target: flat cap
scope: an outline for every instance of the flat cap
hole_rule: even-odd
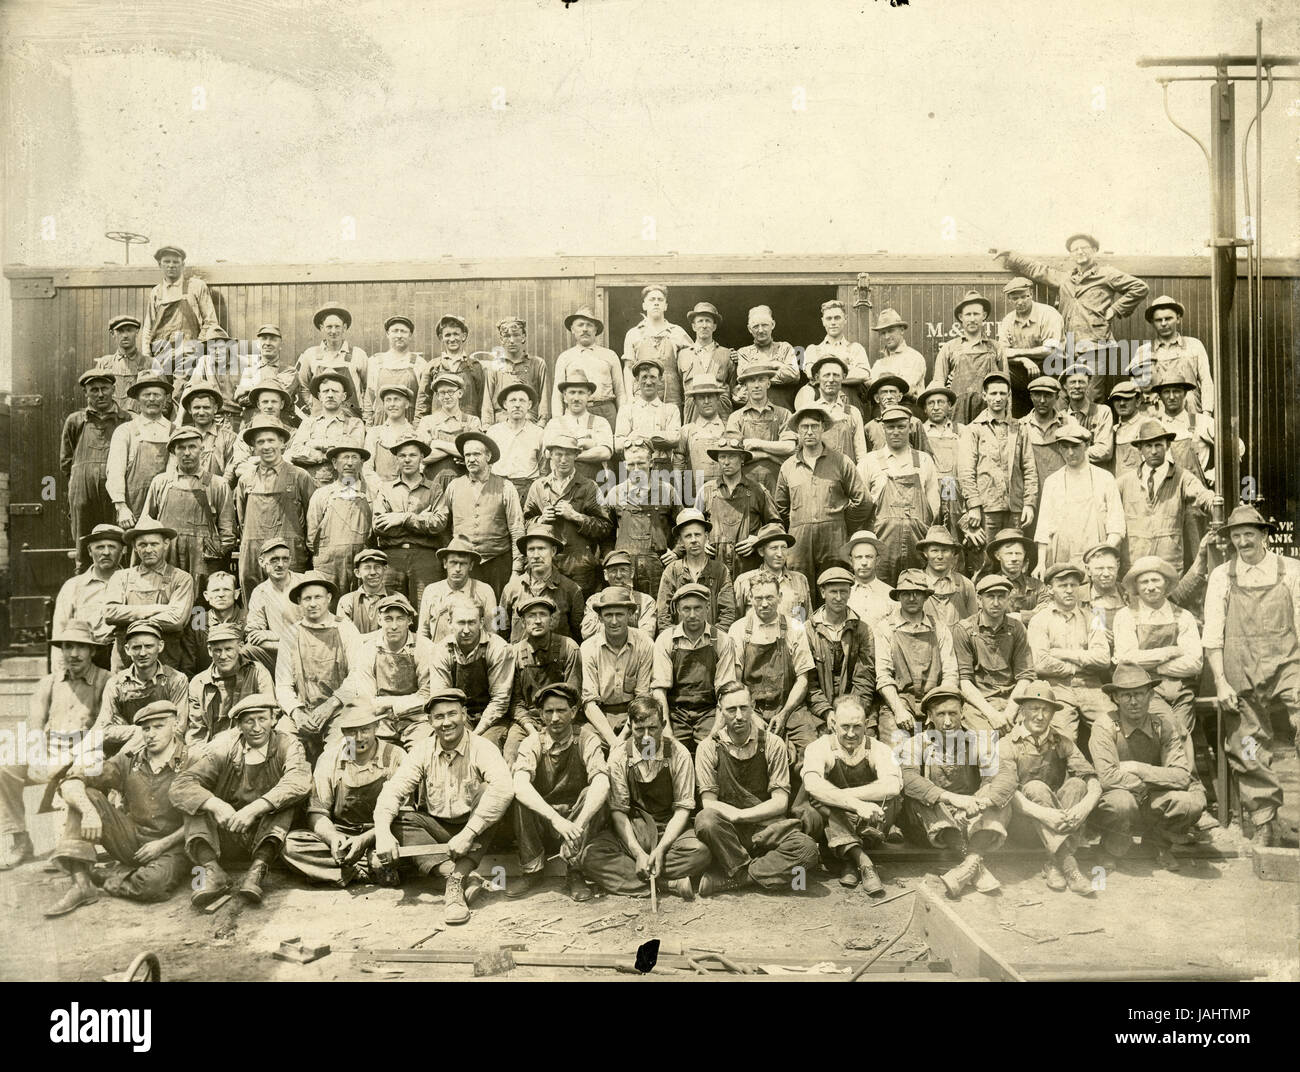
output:
[[[540,608],[548,611],[554,615],[558,607],[552,598],[544,594],[530,594],[525,596],[515,604],[515,613],[522,617],[535,608]]]
[[[674,604],[689,596],[695,596],[708,602],[711,598],[711,592],[707,586],[699,583],[687,583],[679,587],[672,596],[670,601]]]
[[[543,686],[534,693],[534,706],[539,707],[546,696],[553,695],[562,697],[572,706],[577,706],[580,699],[578,691],[565,682],[552,682]]]
[[[977,593],[998,589],[1003,590],[1010,591],[1012,587],[1011,581],[999,574],[986,574],[976,583],[975,588]]]
[[[206,642],[209,646],[216,643],[232,641],[242,643],[244,639],[244,631],[239,625],[232,623],[219,623],[208,630]]]
[[[933,688],[924,695],[921,704],[922,712],[927,712],[932,705],[943,700],[955,700],[959,702],[964,702],[964,698],[958,689],[948,686],[939,685]]]
[[[468,698],[465,692],[457,688],[443,688],[433,692],[426,701],[424,707],[426,712],[431,712],[435,705],[445,702],[455,702],[464,705]]]
[[[167,700],[159,700],[148,704],[136,711],[132,719],[132,723],[138,725],[146,721],[161,718],[177,719],[179,712],[176,704]]]
[[[384,551],[376,548],[363,548],[354,555],[353,561],[354,569],[358,567],[363,563],[367,561],[375,561],[387,566],[388,561],[388,557]]]
[[[1073,562],[1057,562],[1047,570],[1045,576],[1045,582],[1051,584],[1058,576],[1075,575],[1080,583],[1084,582],[1086,576],[1084,568],[1080,564]]]
[[[254,711],[280,711],[280,705],[274,696],[269,694],[255,694],[246,697],[235,704],[229,712],[229,716],[232,721],[237,722],[245,715]]]
[[[146,620],[138,620],[129,624],[124,631],[124,640],[136,635],[149,635],[161,641],[163,637],[161,629],[155,624]]]
[[[387,610],[395,609],[404,613],[413,620],[417,618],[417,612],[405,595],[398,593],[392,593],[381,599],[376,605],[376,613],[381,613]]]
[[[817,579],[817,584],[819,588],[834,584],[845,584],[851,586],[854,582],[854,577],[848,570],[838,566],[832,566],[821,572]]]

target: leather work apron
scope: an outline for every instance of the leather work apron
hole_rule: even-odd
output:
[[[919,475],[920,453],[914,449],[910,452],[914,472],[898,475],[887,473],[887,483],[876,511],[876,531],[881,543],[880,561],[876,576],[892,587],[902,570],[917,565],[920,560],[915,546],[924,535],[931,521],[930,510],[924,494]]]
[[[632,808],[644,814],[654,821],[657,830],[661,832],[673,814],[675,797],[669,765],[665,762],[652,780],[648,782],[642,782],[629,771],[628,783],[630,804]]]
[[[716,630],[710,625],[705,631],[708,642],[699,648],[672,647],[673,684],[668,691],[668,706],[673,733],[693,754],[697,744],[708,736],[715,724],[716,698],[714,685],[717,663]]]
[[[490,701],[490,688],[486,654],[480,654],[467,662],[462,662],[458,659],[454,660],[453,687],[462,690],[467,698],[466,705],[471,731]]]
[[[241,589],[249,593],[263,577],[258,561],[261,546],[265,540],[273,536],[285,539],[291,546],[290,570],[303,573],[307,565],[307,553],[305,543],[305,519],[292,476],[292,468],[287,466],[277,472],[273,487],[269,490],[251,489],[245,502],[243,537],[240,556]]]
[[[554,763],[545,754],[538,764],[532,780],[535,788],[546,802],[566,817],[571,817],[574,806],[588,784],[587,770],[582,755],[578,735],[575,731],[569,745]]]
[[[137,439],[126,469],[126,502],[132,513],[138,521],[142,513],[149,485],[154,477],[165,470],[168,458],[166,442],[152,442],[141,439]]]
[[[358,786],[336,785],[331,806],[331,818],[336,828],[347,835],[357,835],[369,830],[374,824],[374,808],[387,779],[382,771],[378,776],[368,783]]]
[[[741,680],[749,690],[754,709],[765,722],[780,711],[793,688],[796,677],[788,641],[787,622],[780,620],[778,639],[761,645],[752,641],[753,623],[747,622],[744,630]]]

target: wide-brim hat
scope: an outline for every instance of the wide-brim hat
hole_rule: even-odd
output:
[[[851,554],[853,548],[860,543],[870,543],[879,551],[884,547],[883,541],[871,530],[857,530],[849,538],[846,545],[846,550]]]
[[[180,397],[181,408],[187,408],[193,398],[205,394],[212,396],[216,401],[218,406],[224,405],[225,399],[220,389],[215,383],[208,381],[200,381],[185,388]]]
[[[97,647],[107,645],[111,640],[100,639],[95,636],[88,623],[77,619],[71,619],[51,636],[51,643],[59,646],[74,643]]]
[[[719,383],[710,372],[696,377],[686,386],[685,393],[687,397],[692,397],[709,394],[723,394],[726,390],[725,385]]]
[[[702,301],[697,303],[686,315],[685,320],[688,324],[697,316],[707,316],[713,319],[715,325],[721,324],[722,318],[718,310],[712,303]]]
[[[599,319],[589,307],[584,306],[565,317],[564,326],[566,330],[571,331],[573,322],[578,319],[584,319],[596,324],[596,335],[603,334],[605,326],[603,321]]]
[[[114,374],[106,369],[98,368],[92,368],[82,373],[78,378],[78,386],[84,387],[93,382],[103,381],[113,385],[117,382]]]
[[[568,373],[567,378],[558,384],[557,389],[562,393],[572,387],[584,388],[594,393],[597,385],[580,369],[576,369]]]
[[[435,554],[440,559],[444,559],[447,555],[455,553],[464,555],[477,562],[482,562],[482,557],[469,540],[462,535],[454,535],[447,545],[436,550]]]
[[[707,531],[710,527],[709,519],[699,510],[695,508],[686,508],[679,512],[675,522],[672,527],[672,532],[674,539],[686,525],[693,524],[703,525]]]
[[[923,570],[907,569],[900,574],[894,586],[890,591],[890,598],[897,601],[899,594],[906,591],[921,592],[932,595],[934,590]]]
[[[377,712],[373,704],[365,701],[348,704],[334,720],[331,726],[340,731],[363,728],[376,724],[382,720],[384,716]]]
[[[463,332],[467,335],[469,334],[469,327],[467,321],[459,315],[451,314],[445,314],[437,320],[435,327],[435,337],[440,337],[445,325],[451,323],[459,326]]]
[[[775,366],[758,363],[754,363],[737,372],[736,378],[738,383],[742,383],[748,380],[763,377],[774,378],[779,370]]]
[[[403,314],[396,314],[386,318],[383,324],[385,332],[391,328],[394,324],[404,324],[413,334],[415,329],[414,319]]]
[[[957,401],[957,395],[951,388],[944,386],[934,386],[926,389],[919,395],[917,401],[918,405],[924,408],[929,397],[936,395],[941,395],[947,399],[951,405],[955,405]]]
[[[105,540],[111,540],[116,542],[123,548],[127,547],[127,542],[124,531],[121,527],[110,524],[99,524],[94,527],[90,533],[85,534],[79,538],[79,545],[83,552],[93,543]]]
[[[1176,440],[1176,434],[1154,419],[1147,419],[1142,421],[1137,434],[1130,442],[1136,443],[1151,442],[1159,440]]]
[[[415,445],[420,449],[422,456],[427,458],[432,452],[432,448],[430,444],[421,439],[413,435],[405,438],[394,444],[386,447],[394,456],[403,448],[409,445]]]
[[[1145,311],[1144,316],[1148,323],[1152,322],[1154,314],[1159,308],[1169,308],[1174,310],[1180,318],[1185,316],[1185,309],[1183,305],[1168,295],[1161,295],[1152,302]]]
[[[1028,554],[1033,542],[1023,531],[1017,528],[1005,528],[997,531],[995,538],[988,543],[986,550],[991,554],[1000,547],[1013,543],[1021,543]]]
[[[557,551],[564,550],[565,542],[554,530],[549,524],[541,523],[534,523],[528,527],[523,535],[516,540],[516,545],[520,552],[523,553],[529,541],[539,539],[550,542]]]
[[[284,406],[292,406],[293,398],[289,391],[285,389],[281,383],[272,376],[259,381],[245,391],[245,399],[248,405],[255,405],[257,395],[262,392],[271,392],[277,394],[281,397]]]
[[[745,448],[741,437],[732,435],[725,435],[720,437],[714,446],[706,449],[706,454],[715,461],[719,460],[721,453],[733,453],[742,455],[746,463],[754,458],[753,452]]]
[[[524,391],[528,396],[530,404],[536,404],[538,400],[537,392],[529,383],[518,381],[505,385],[497,392],[496,403],[499,408],[504,408],[506,398],[511,392]]]
[[[352,392],[351,379],[347,372],[338,368],[327,368],[314,375],[309,383],[309,390],[313,396],[318,396],[320,385],[327,381],[336,381],[342,386],[346,396]]]
[[[148,535],[155,535],[164,537],[168,539],[174,539],[177,534],[175,529],[164,525],[157,521],[147,517],[138,522],[135,527],[125,533],[126,540],[133,548],[135,543],[140,537]]]
[[[1131,663],[1119,663],[1113,672],[1110,683],[1102,685],[1102,691],[1110,695],[1120,691],[1124,691],[1142,688],[1153,688],[1159,684],[1159,679],[1153,677],[1143,668]]]
[[[794,546],[797,542],[796,538],[786,531],[780,524],[774,522],[763,525],[754,537],[753,549],[755,553],[765,544],[778,540],[790,547]]]
[[[313,326],[319,330],[324,319],[330,315],[337,315],[344,323],[345,329],[350,329],[352,325],[352,315],[347,308],[335,303],[331,303],[322,306],[313,315]]]
[[[1131,589],[1135,589],[1138,577],[1148,572],[1158,572],[1164,577],[1167,583],[1167,589],[1177,584],[1180,579],[1178,572],[1172,565],[1158,556],[1148,555],[1140,557],[1134,561],[1123,579],[1122,584]]]
[[[289,591],[289,598],[292,603],[298,604],[301,593],[306,587],[315,586],[323,586],[329,590],[332,598],[337,598],[339,591],[338,585],[328,576],[318,571],[312,570],[304,574],[301,579],[292,586]]]
[[[146,370],[138,375],[135,381],[127,387],[126,393],[130,398],[135,398],[145,389],[151,387],[159,387],[169,394],[173,388],[169,379],[152,371]]]
[[[972,290],[966,292],[954,307],[953,313],[954,319],[960,320],[962,311],[965,306],[977,302],[984,310],[987,316],[991,316],[992,310],[992,302],[977,291]]]
[[[847,375],[849,371],[849,367],[846,361],[839,355],[832,353],[819,356],[810,367],[809,372],[811,378],[816,378],[822,366],[829,363],[833,363],[839,366],[844,374]]]
[[[891,308],[886,308],[880,315],[875,324],[869,329],[874,332],[881,332],[892,327],[901,327],[905,328],[909,326],[909,322],[903,319],[899,313]]]
[[[256,435],[260,432],[268,430],[274,431],[279,434],[284,442],[289,442],[292,437],[291,431],[281,422],[273,418],[265,416],[254,420],[241,432],[242,438],[249,447],[253,447]]]
[[[923,551],[929,546],[946,547],[955,550],[960,549],[960,544],[945,525],[932,525],[925,534],[924,538],[916,543],[916,550]]]
[[[1179,387],[1186,391],[1195,390],[1197,386],[1173,370],[1163,371],[1163,374],[1157,374],[1152,380],[1149,386],[1149,390],[1157,392],[1166,387]]]
[[[608,586],[600,592],[592,603],[592,608],[598,613],[604,609],[616,607],[637,608],[638,604],[632,591],[626,587],[616,586]]]
[[[364,446],[353,443],[341,442],[328,446],[324,452],[327,459],[331,460],[340,453],[351,451],[360,455],[363,461],[371,459],[371,452]]]
[[[454,441],[458,451],[463,459],[465,446],[469,443],[475,441],[482,443],[488,450],[491,464],[497,462],[500,458],[500,449],[493,439],[485,433],[471,430],[462,432],[456,436]]]
[[[874,378],[864,386],[868,398],[873,399],[878,389],[884,386],[894,386],[905,396],[911,387],[906,380],[899,376],[892,373],[886,373]]]
[[[1277,527],[1275,523],[1265,518],[1255,507],[1243,504],[1236,507],[1224,522],[1221,528],[1226,532],[1234,527],[1247,526],[1253,526],[1269,532],[1277,532]]]

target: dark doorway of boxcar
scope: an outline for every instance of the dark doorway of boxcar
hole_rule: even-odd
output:
[[[776,325],[773,338],[804,348],[823,339],[825,335],[821,322],[820,304],[838,296],[837,284],[773,285],[669,284],[667,319],[691,333],[686,314],[700,301],[712,302],[718,309],[723,321],[715,334],[717,342],[734,349],[751,344],[752,339],[746,327],[749,309],[757,305],[770,306]],[[621,355],[624,336],[642,317],[640,288],[645,284],[606,287],[606,344]]]

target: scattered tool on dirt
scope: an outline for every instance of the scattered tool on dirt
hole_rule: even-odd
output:
[[[300,964],[306,964],[322,958],[331,952],[330,946],[326,944],[316,945],[305,945],[300,937],[295,937],[281,942],[279,948],[272,954],[274,958]]]

